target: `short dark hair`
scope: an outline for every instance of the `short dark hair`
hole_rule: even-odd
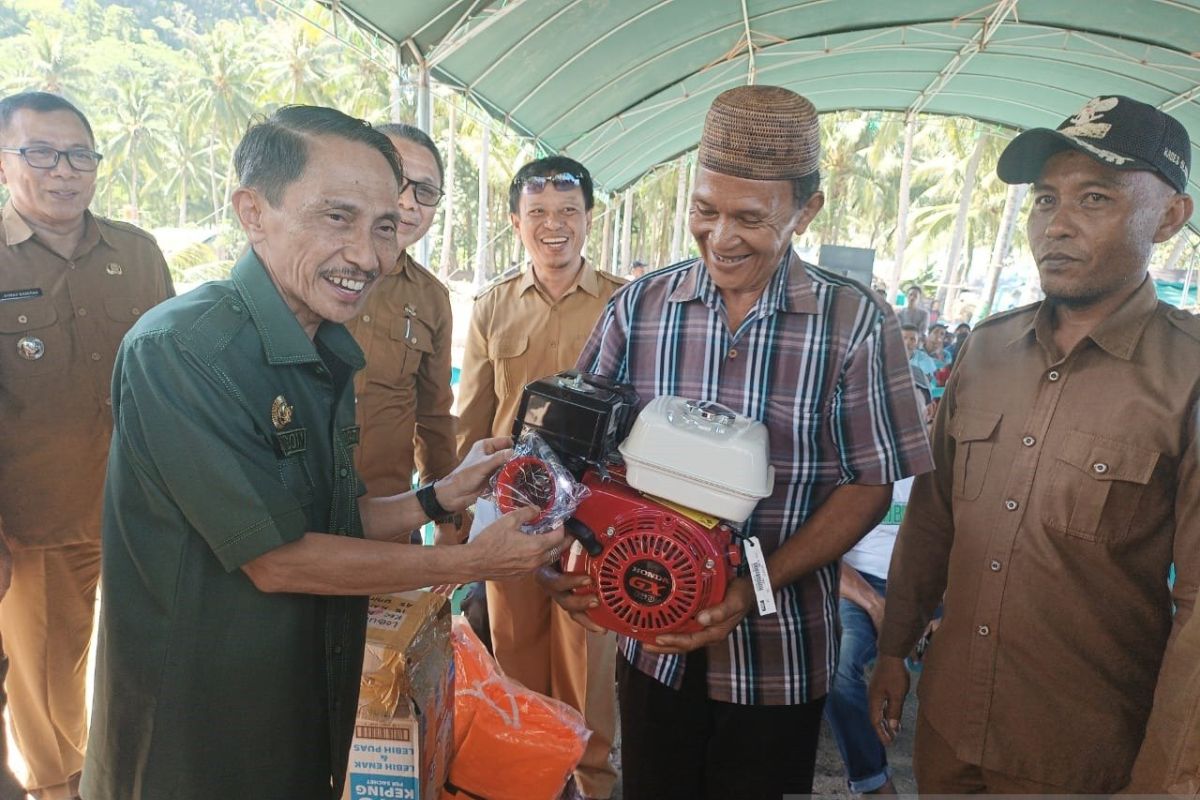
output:
[[[808,201],[820,188],[820,173],[818,169],[811,174],[797,178],[791,179],[793,199],[797,209],[802,208]]]
[[[905,294],[908,294],[909,292],[916,291],[918,294],[923,296],[923,289],[919,284],[913,283],[908,286],[905,290]]]
[[[522,166],[514,176],[509,188],[509,211],[514,214],[519,213],[519,200],[525,180],[532,177],[549,177],[565,172],[578,177],[585,202],[585,210],[591,210],[594,206],[593,181],[587,169],[579,162],[565,156],[552,156],[532,161]]]
[[[916,333],[920,333],[919,327],[911,323],[901,324],[901,331],[910,331]]]
[[[427,149],[434,157],[438,170],[440,181],[444,184],[446,180],[443,161],[440,152],[431,138],[426,132],[411,124],[389,122],[375,125],[375,129],[388,136],[412,142]]]
[[[403,174],[399,155],[386,135],[371,127],[369,123],[331,108],[305,105],[282,106],[270,115],[251,124],[235,150],[234,162],[241,186],[259,189],[271,205],[278,205],[286,187],[299,178],[306,168],[308,157],[307,139],[314,136],[333,136],[364,144],[378,151],[387,161],[398,184],[403,180]]]
[[[20,110],[29,110],[41,113],[47,113],[57,111],[67,111],[76,115],[84,127],[94,147],[95,137],[90,123],[85,115],[73,104],[59,95],[41,91],[27,91],[0,98],[0,133],[6,132],[16,112]]]

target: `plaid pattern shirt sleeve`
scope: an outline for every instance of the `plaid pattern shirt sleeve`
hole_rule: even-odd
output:
[[[923,427],[911,425],[913,413],[922,416],[924,412],[917,402],[902,336],[895,315],[886,310],[876,308],[874,321],[869,332],[852,352],[848,364],[835,392],[832,404],[830,425],[837,448],[840,472],[839,484],[856,484],[878,485],[894,482],[913,473],[903,457],[925,447],[928,453],[927,436]]]
[[[720,293],[698,259],[658,270],[624,287],[610,301],[577,362],[579,368],[633,384],[643,405],[661,394],[718,402],[767,424],[776,482],[772,495],[760,502],[744,528],[770,553],[793,535],[840,484],[884,484],[931,469],[931,458],[898,324],[888,307],[851,282],[801,262],[789,251],[766,290],[736,332],[728,330]],[[835,562],[777,591],[777,615],[747,617],[725,641],[708,647],[708,695],[718,701],[758,705],[785,705],[809,702],[827,694],[837,660],[837,566]],[[648,653],[633,639],[621,640],[622,654],[635,668],[676,689],[683,679],[684,658]]]

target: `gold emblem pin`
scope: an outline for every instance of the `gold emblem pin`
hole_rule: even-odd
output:
[[[108,275],[118,276],[123,274],[123,266],[115,262],[111,262],[106,265],[106,271]]]
[[[26,336],[17,341],[17,350],[19,355],[23,358],[31,361],[40,359],[44,355],[45,349],[44,342],[39,338],[30,336]]]
[[[278,430],[282,430],[292,421],[293,415],[293,406],[287,402],[281,394],[275,398],[272,404],[271,412],[271,416],[274,427]]]

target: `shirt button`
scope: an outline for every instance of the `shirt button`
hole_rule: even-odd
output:
[[[86,308],[81,307],[77,311],[78,316],[82,317],[86,317],[88,313]]]
[[[1002,566],[1000,561],[996,560],[992,560],[989,565],[992,572],[997,572],[1001,571]]]
[[[28,322],[28,317],[22,314],[17,317],[18,324],[24,324]]]
[[[97,352],[93,352],[90,357],[92,361],[97,361],[101,360],[101,354]]]
[[[362,321],[368,323],[372,320],[369,314],[364,314],[362,317]]]
[[[1015,500],[1011,499],[1007,499],[1004,504],[1005,508],[1010,511],[1015,511],[1019,507],[1019,503]]]
[[[990,628],[986,625],[980,625],[977,630],[978,634],[985,637],[990,634]]]
[[[341,645],[334,645],[332,650],[335,655],[339,655],[342,653],[343,649]]]
[[[738,352],[736,348],[731,348],[728,352],[728,358],[734,359],[738,356]]]
[[[338,474],[342,477],[347,477],[348,475],[348,470],[344,467],[339,469]]]
[[[141,311],[138,307],[134,307],[130,309],[133,316],[137,316],[140,315]]]
[[[1025,436],[1022,440],[1022,444],[1026,447],[1032,447],[1036,443],[1036,439],[1031,436]]]
[[[74,261],[68,261],[68,267],[71,269],[75,269],[76,265]]]
[[[1096,462],[1092,467],[1095,473],[1100,474],[1105,474],[1109,468],[1107,464],[1102,462]]]
[[[232,312],[238,314],[242,313],[242,309],[241,305],[237,304],[233,304],[231,307]]]
[[[1051,370],[1046,377],[1052,382],[1059,380],[1060,374],[1057,370]]]
[[[104,402],[106,406],[111,406],[112,402],[111,397],[106,397]]]

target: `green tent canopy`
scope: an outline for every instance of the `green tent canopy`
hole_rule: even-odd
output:
[[[706,107],[720,91],[749,82],[783,85],[809,97],[821,111],[868,109],[967,116],[1017,129],[1055,125],[1096,94],[1127,94],[1178,116],[1193,135],[1193,162],[1200,159],[1200,0],[999,0],[908,0],[882,3],[875,0],[385,0],[321,0],[400,46],[401,59],[468,93],[496,117],[549,151],[567,154],[586,162],[602,189],[622,190],[651,168],[696,146]]]

